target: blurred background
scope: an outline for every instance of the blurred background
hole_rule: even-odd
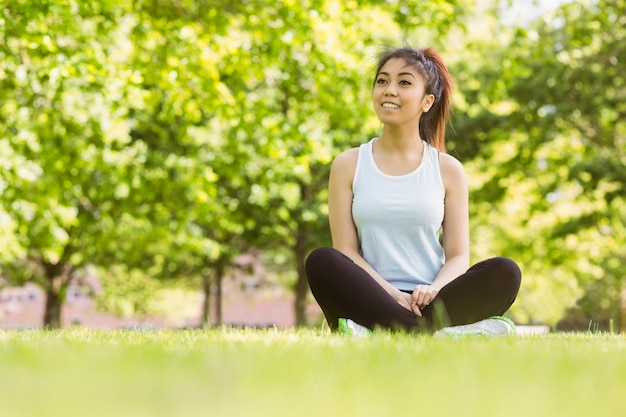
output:
[[[626,1],[374,0],[225,1],[209,0],[10,0],[0,5],[0,328],[53,328],[75,325],[103,327],[319,326],[323,319],[307,287],[302,264],[314,247],[331,244],[327,223],[326,188],[330,163],[336,154],[378,135],[380,126],[369,104],[374,65],[381,50],[390,46],[435,47],[446,60],[455,82],[454,113],[447,137],[448,151],[464,164],[470,183],[472,263],[497,254],[514,258],[523,270],[523,286],[509,315],[519,324],[548,326],[552,330],[626,330]]]

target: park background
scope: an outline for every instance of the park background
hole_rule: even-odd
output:
[[[495,255],[510,256],[520,264],[524,283],[510,315],[518,324],[545,324],[556,330],[623,329],[626,325],[626,117],[626,1],[617,0],[540,3],[489,0],[283,1],[140,0],[131,2],[104,0],[11,0],[0,5],[0,303],[2,326],[12,326],[20,305],[41,301],[37,326],[57,327],[89,322],[82,316],[67,311],[83,297],[121,324],[166,326],[271,325],[258,310],[244,320],[225,317],[231,301],[287,303],[292,326],[320,325],[321,319],[307,288],[303,267],[306,254],[316,246],[330,244],[325,189],[331,160],[337,153],[377,135],[380,128],[369,103],[375,58],[386,45],[434,46],[445,58],[456,85],[453,120],[447,135],[448,152],[464,163],[469,180],[473,262]]]

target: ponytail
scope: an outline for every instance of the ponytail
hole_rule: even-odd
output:
[[[447,120],[451,111],[451,100],[453,84],[450,74],[441,57],[431,48],[414,49],[409,47],[404,47],[385,52],[380,58],[377,65],[376,77],[386,62],[393,58],[401,58],[416,68],[424,78],[425,84],[425,93],[434,95],[435,100],[429,111],[422,114],[419,125],[419,132],[422,139],[440,151],[445,152],[445,133]]]

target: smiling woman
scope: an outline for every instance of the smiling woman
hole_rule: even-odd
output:
[[[385,71],[380,71],[376,79],[373,90],[373,98],[374,108],[379,119],[386,126],[400,127],[404,125],[406,129],[410,129],[417,133],[421,116],[431,108],[434,101],[434,96],[426,93],[424,78],[420,75],[416,69],[401,58],[391,58],[385,66]]]
[[[402,107],[410,106],[405,111],[411,123],[404,124],[403,128],[408,130],[409,138],[417,132],[420,138],[441,151],[445,151],[445,127],[451,108],[452,79],[444,63],[437,53],[431,48],[416,50],[409,48],[401,48],[389,52],[383,56],[379,62],[373,88],[373,103],[379,119],[385,115],[378,111],[383,105],[385,109],[401,108],[399,104],[394,99],[403,100]],[[381,119],[388,131],[390,125]]]
[[[352,331],[378,328],[425,332],[440,330],[442,334],[464,334],[469,333],[507,335],[516,332],[511,321],[502,317],[516,298],[521,278],[520,270],[511,259],[501,257],[489,259],[469,268],[468,186],[462,165],[452,156],[445,154],[445,127],[451,106],[452,81],[444,62],[432,48],[416,49],[405,47],[386,52],[379,60],[372,89],[372,100],[375,113],[384,126],[381,136],[337,156],[332,165],[329,184],[329,216],[333,248],[317,248],[307,259],[307,276],[312,292],[324,313],[331,330],[341,330],[343,324]]]

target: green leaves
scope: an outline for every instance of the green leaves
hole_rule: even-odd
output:
[[[473,160],[466,165],[473,180],[473,191],[473,220],[479,224],[474,234],[480,254],[503,253],[520,261],[525,276],[520,299],[514,308],[515,313],[530,320],[556,323],[565,311],[594,286],[605,284],[607,289],[621,286],[619,279],[623,272],[615,273],[615,259],[624,258],[624,252],[615,241],[626,239],[622,233],[624,194],[623,166],[626,162],[626,147],[623,122],[624,73],[617,70],[624,59],[623,25],[614,26],[624,8],[624,1],[614,0],[590,4],[577,2],[564,4],[551,18],[539,20],[526,29],[515,29],[509,33],[512,43],[485,53],[492,55],[482,67],[469,72],[469,85],[459,84],[464,93],[468,115],[461,114],[455,126],[460,140],[454,142],[454,151]],[[587,302],[584,314],[609,322],[608,317],[617,317],[618,296],[610,302]],[[475,102],[482,104],[477,111],[471,104]],[[469,64],[461,62],[460,68],[466,69]]]
[[[455,120],[449,134],[449,151],[465,163],[472,189],[473,257],[507,254],[522,263],[526,282],[514,313],[524,320],[553,322],[604,274],[611,288],[617,288],[623,265],[624,173],[626,143],[624,72],[623,0],[566,4],[555,15],[523,28],[501,26],[494,12],[473,22],[466,1],[308,2],[145,0],[125,4],[104,0],[76,2],[48,1],[33,2],[15,1],[0,7],[0,259],[15,280],[43,279],[43,271],[70,271],[92,262],[103,270],[122,263],[121,274],[140,282],[136,270],[157,278],[210,276],[240,253],[256,247],[294,259],[300,268],[308,249],[329,242],[325,186],[333,156],[378,134],[379,124],[370,108],[371,70],[380,47],[407,42],[419,47],[434,43],[448,59],[457,87]],[[551,299],[553,310],[538,308]]]

